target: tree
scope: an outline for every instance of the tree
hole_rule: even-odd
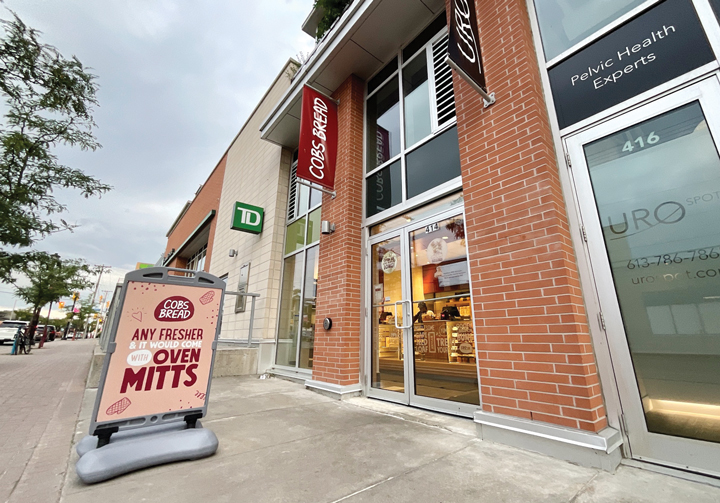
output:
[[[20,270],[29,281],[30,285],[22,287],[15,285],[15,294],[30,304],[33,315],[30,325],[30,336],[34,335],[42,307],[51,302],[55,302],[64,297],[70,296],[75,290],[82,290],[91,286],[92,282],[86,276],[96,271],[79,259],[62,260],[58,255],[52,255],[45,253],[35,252],[30,260]]]
[[[93,151],[101,146],[94,137],[93,107],[98,105],[96,77],[76,58],[66,59],[54,47],[39,42],[39,32],[28,27],[13,13],[13,20],[0,20],[0,92],[5,100],[5,111],[0,128],[0,254],[0,272],[6,280],[9,269],[32,260],[28,255],[11,253],[7,247],[26,247],[53,232],[74,228],[61,219],[59,223],[52,220],[51,216],[65,211],[67,207],[55,198],[53,191],[58,188],[69,188],[78,190],[86,197],[104,194],[111,187],[77,169],[61,164],[52,149],[61,144]]]
[[[72,313],[70,306],[65,307],[66,315],[66,319],[71,322],[73,327],[80,330],[85,330],[85,321],[93,315],[96,311],[93,303],[92,302],[92,294],[89,294],[86,299],[81,299],[79,303],[76,306],[78,313]],[[73,318],[77,317],[77,319]]]
[[[352,0],[315,0],[314,7],[323,10],[323,15],[319,22],[316,34],[316,40],[320,41],[328,30],[330,30],[335,22],[343,13]]]

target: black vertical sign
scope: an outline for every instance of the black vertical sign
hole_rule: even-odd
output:
[[[487,91],[482,62],[479,40],[478,28],[474,0],[451,0],[449,15],[450,19],[449,28],[448,63],[477,91],[481,94],[486,101],[492,101]]]

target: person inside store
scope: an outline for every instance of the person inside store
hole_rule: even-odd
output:
[[[425,302],[420,302],[419,301],[418,306],[419,312],[414,315],[413,319],[413,323],[422,323],[422,317],[429,311]]]

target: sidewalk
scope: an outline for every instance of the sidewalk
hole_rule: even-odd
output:
[[[61,500],[66,503],[149,501],[154,502],[311,502],[315,503],[404,502],[570,502],[575,503],[598,502],[666,502],[719,503],[720,489],[622,465],[615,474],[585,468],[526,451],[478,440],[472,421],[403,407],[365,398],[336,401],[307,390],[301,385],[274,378],[261,380],[256,377],[227,377],[214,379],[208,416],[202,423],[216,433],[221,444],[217,454],[204,460],[171,464],[129,474],[94,486],[82,485],[74,472],[75,452],[71,456]],[[86,391],[75,440],[85,436],[96,390]]]
[[[63,483],[75,426],[82,400],[92,352],[97,340],[88,340],[48,342],[42,350],[36,344],[29,355],[10,356],[11,345],[0,346],[0,465],[0,502],[58,502]]]

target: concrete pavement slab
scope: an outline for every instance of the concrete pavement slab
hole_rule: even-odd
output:
[[[221,443],[217,455],[206,459],[155,467],[89,487],[77,481],[72,457],[61,501],[67,503],[124,502],[128,501],[299,502],[328,503],[373,501],[414,502],[566,502],[570,503],[611,502],[720,501],[720,489],[714,487],[623,466],[613,475],[507,446],[478,440],[472,420],[438,414],[365,398],[336,401],[304,389],[302,385],[278,379],[247,377],[214,378],[208,415],[202,424],[216,433]],[[86,434],[95,392],[87,392],[80,416],[77,439]]]

